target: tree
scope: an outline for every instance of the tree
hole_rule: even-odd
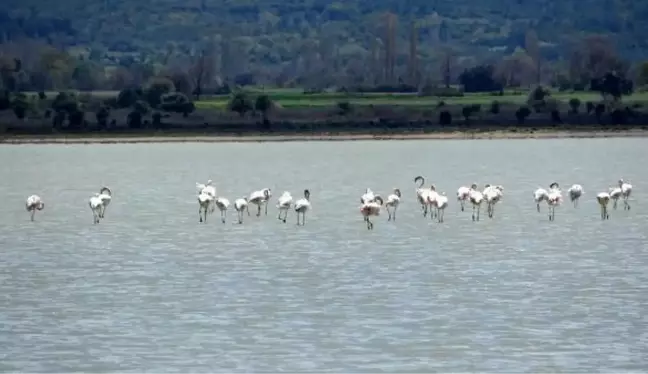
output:
[[[409,84],[413,86],[418,87],[419,83],[418,54],[417,45],[418,34],[417,36],[418,31],[414,22],[410,25],[410,40],[409,63]]]
[[[449,48],[445,48],[443,52],[441,66],[441,71],[442,81],[446,88],[450,88],[452,77],[452,69],[454,65],[455,60],[454,56],[454,52]]]
[[[396,17],[393,13],[389,12],[385,15],[385,20],[386,24],[385,31],[384,43],[385,47],[385,80],[387,84],[393,83],[394,77],[394,73],[396,58]]]
[[[541,81],[541,57],[540,53],[539,40],[537,35],[535,31],[531,29],[527,31],[525,38],[525,48],[528,55],[531,59],[535,66],[535,83],[539,85]]]
[[[231,111],[238,113],[242,117],[249,111],[253,109],[253,105],[248,95],[243,92],[239,92],[234,94],[229,103],[228,106]]]
[[[497,80],[507,87],[513,87],[526,86],[535,80],[534,73],[535,65],[531,57],[523,49],[517,49],[510,55],[505,57],[497,66],[495,73]]]
[[[502,85],[494,80],[494,67],[491,65],[481,65],[465,70],[459,77],[459,81],[463,86],[465,92],[488,92],[499,91],[503,89]]]
[[[630,95],[633,90],[633,82],[613,72],[608,72],[601,78],[592,80],[591,85],[591,89],[600,93],[604,98],[608,96],[616,101],[620,100],[623,95]]]
[[[206,83],[212,80],[214,75],[214,63],[213,54],[204,47],[200,52],[192,66],[189,74],[192,80],[193,86],[194,88],[193,93],[195,97],[198,101],[203,92]]]
[[[641,62],[638,68],[637,79],[637,83],[639,86],[643,86],[648,85],[648,61]]]
[[[262,113],[264,123],[267,124],[269,123],[268,117],[268,113],[271,109],[273,104],[269,96],[265,94],[264,94],[257,96],[255,103],[255,110],[260,112],[261,113]]]

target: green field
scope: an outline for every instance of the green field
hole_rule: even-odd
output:
[[[448,105],[464,105],[477,104],[488,105],[494,101],[504,104],[524,104],[527,99],[527,92],[521,91],[510,91],[501,96],[497,96],[490,93],[466,94],[461,97],[420,97],[415,94],[405,93],[386,94],[382,93],[348,93],[330,92],[310,94],[305,94],[301,88],[275,89],[250,88],[245,90],[253,97],[262,93],[269,95],[273,101],[285,108],[317,108],[332,107],[341,102],[348,102],[353,105],[361,106],[366,105],[386,105],[424,107],[435,107],[441,100]],[[596,102],[601,100],[601,96],[597,93],[591,92],[579,92],[575,93],[559,92],[553,92],[552,97],[565,103],[572,98],[579,98],[583,104],[588,101]],[[198,108],[209,109],[225,109],[230,98],[229,94],[202,98],[196,105]],[[648,91],[622,98],[625,103],[648,102]],[[86,94],[103,99],[116,96],[119,92],[113,91],[94,91]],[[58,92],[46,92],[47,97],[54,97]],[[27,93],[31,95],[36,95],[36,93]]]
[[[442,101],[449,105],[463,105],[478,104],[487,105],[495,101],[502,103],[521,104],[525,103],[527,99],[526,93],[508,94],[497,96],[490,94],[467,94],[462,97],[420,97],[415,94],[389,94],[373,93],[361,94],[327,93],[305,94],[298,90],[292,92],[285,90],[259,90],[250,94],[254,95],[263,92],[269,95],[273,101],[286,108],[331,107],[342,101],[346,101],[353,105],[391,105],[400,106],[433,107]],[[597,93],[587,92],[577,93],[555,93],[551,96],[560,101],[566,102],[573,98],[577,98],[584,102],[590,101],[595,102],[601,100],[601,96]],[[196,103],[198,108],[225,108],[230,96],[224,95],[208,98]],[[624,102],[641,102],[648,101],[648,93],[639,93],[623,98]]]

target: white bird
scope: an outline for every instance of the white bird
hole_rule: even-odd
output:
[[[91,197],[89,201],[89,205],[92,211],[93,215],[93,220],[94,224],[95,224],[99,223],[101,216],[101,210],[102,212],[104,202],[103,201],[100,197],[100,193],[96,193]]]
[[[257,205],[258,210],[257,213],[258,218],[261,214],[261,205],[265,205],[265,213],[267,216],[267,204],[272,196],[271,189],[269,188],[264,188],[264,189],[253,192],[248,199],[248,203]],[[248,214],[249,216],[249,209]]]
[[[360,209],[361,214],[365,217],[365,221],[367,222],[367,229],[373,229],[373,224],[368,217],[373,216],[379,216],[381,208],[384,203],[383,199],[380,196],[376,196],[374,201],[369,202],[362,205]]]
[[[609,215],[607,209],[610,199],[610,194],[606,192],[601,192],[603,193],[599,193],[596,197],[601,209],[601,219],[606,220],[604,219],[609,219]]]
[[[622,178],[618,182],[620,188],[621,188],[623,200],[624,200],[624,210],[630,210],[629,199],[631,195],[632,191],[632,186],[630,183],[626,183]]]
[[[248,198],[239,198],[234,201],[234,207],[237,212],[238,216],[238,223],[241,224],[243,223],[243,211],[248,210],[248,214],[249,214],[248,203]]]
[[[534,200],[536,204],[537,208],[537,211],[540,212],[540,203],[547,200],[549,194],[546,190],[542,188],[538,188],[534,193]]]
[[[374,201],[376,195],[374,193],[370,188],[367,188],[364,194],[360,197],[361,204],[366,204],[370,202]]]
[[[457,199],[460,204],[461,210],[462,211],[464,211],[466,201],[468,201],[470,196],[470,188],[468,187],[462,186],[458,189],[457,194]]]
[[[26,210],[31,213],[31,221],[34,221],[35,214],[37,210],[39,211],[44,209],[44,204],[41,198],[37,195],[32,195],[27,198],[26,203]]]
[[[102,187],[99,193],[99,197],[102,201],[102,204],[100,210],[100,218],[104,219],[106,209],[107,207],[110,203],[112,199],[112,193],[110,189],[106,187]]]
[[[473,208],[472,219],[474,222],[475,220],[479,221],[481,205],[484,199],[483,193],[477,190],[477,185],[473,183],[471,186],[469,198]]]
[[[622,189],[619,187],[610,187],[609,190],[610,199],[613,201],[613,209],[617,210],[616,209],[619,198],[621,198],[622,194]]]
[[[549,210],[549,220],[551,221],[555,220],[555,208],[562,203],[562,194],[560,189],[558,183],[555,182],[550,185],[550,190],[547,199]]]
[[[435,199],[431,204],[433,204],[437,211],[438,221],[439,223],[444,222],[444,214],[445,210],[448,205],[448,198],[445,193],[445,192],[442,193],[437,195]]]
[[[291,207],[293,200],[292,196],[291,195],[288,191],[284,191],[282,195],[279,197],[277,207],[279,209],[278,216],[277,218],[285,223],[286,221],[288,212]],[[283,212],[283,216],[282,218],[282,214]]]
[[[215,205],[213,204],[214,200],[217,196],[217,192],[215,187],[211,184],[214,182],[210,179],[211,180],[208,180],[206,184],[196,183],[196,186],[198,190],[198,194],[201,195],[199,194],[205,193],[211,196],[212,196],[212,204],[210,204],[209,209],[209,213],[213,213],[215,210]]]
[[[214,198],[211,194],[203,191],[198,195],[197,199],[199,203],[199,222],[206,222],[208,213],[210,213],[211,208],[213,204]]]
[[[196,185],[199,194],[203,192],[204,192],[211,195],[215,198],[217,194],[216,193],[216,188],[212,185],[213,181],[212,180],[208,180],[206,184],[196,183]]]
[[[401,195],[401,191],[397,188],[393,190],[393,193],[388,196],[385,205],[387,211],[389,216],[387,221],[396,220],[396,212],[400,203]]]
[[[487,210],[489,218],[493,218],[494,214],[494,208],[497,203],[501,200],[503,193],[503,187],[498,185],[499,186],[492,186],[487,184],[482,194],[487,204]]]
[[[301,224],[300,223],[299,216],[302,215],[301,225],[305,225],[305,218],[306,212],[311,208],[310,199],[310,192],[307,188],[304,191],[304,197],[300,199],[295,202],[295,206],[294,208],[297,214],[297,225]]]
[[[574,208],[578,206],[578,202],[581,196],[583,195],[584,191],[582,186],[578,184],[573,184],[568,190],[568,195],[569,193],[570,201],[574,204]]]
[[[217,197],[216,199],[212,205],[213,206],[215,205],[219,210],[221,214],[221,219],[224,224],[226,221],[227,210],[228,210],[230,204],[229,200],[223,197]]]
[[[432,191],[431,189],[422,187],[425,183],[425,178],[420,175],[414,178],[414,183],[417,183],[416,188],[416,198],[421,205],[421,209],[423,212],[423,217],[427,216],[430,209],[429,196]]]

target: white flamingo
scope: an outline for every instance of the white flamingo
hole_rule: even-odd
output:
[[[473,208],[472,219],[474,222],[475,220],[479,221],[480,217],[480,213],[481,205],[484,199],[483,193],[477,189],[477,185],[473,183],[471,186],[469,198]]]
[[[248,198],[239,198],[234,201],[234,207],[237,212],[238,218],[238,223],[241,224],[243,223],[243,212],[248,209],[248,214],[249,216],[248,202]]]
[[[424,218],[429,212],[431,207],[429,201],[435,200],[430,198],[432,193],[433,192],[431,188],[424,188],[423,186],[425,183],[425,178],[422,176],[416,176],[413,183],[417,183],[417,187],[416,191],[417,195],[417,199],[421,206],[423,213]],[[434,212],[430,212],[431,216]]]
[[[619,187],[610,187],[609,190],[610,199],[613,201],[613,209],[615,209],[616,211],[618,201],[621,197],[622,195],[622,189]]]
[[[448,198],[445,193],[445,192],[442,193],[437,195],[435,199],[431,204],[436,208],[438,218],[438,222],[440,223],[444,222],[444,214],[445,210],[448,205]]]
[[[393,190],[393,193],[388,196],[385,205],[387,211],[389,216],[387,221],[396,220],[396,212],[400,203],[401,195],[401,191],[397,188]]]
[[[578,202],[581,196],[583,195],[584,191],[582,186],[578,184],[573,184],[568,190],[568,194],[570,198],[570,201],[574,204],[574,208],[578,206]]]
[[[549,210],[549,220],[551,221],[555,220],[555,208],[562,203],[562,194],[560,189],[558,183],[555,182],[550,185],[550,190],[547,199]]]
[[[375,194],[370,188],[367,188],[364,194],[360,197],[361,204],[365,204],[374,201],[376,195]]]
[[[99,193],[99,197],[102,201],[102,204],[99,212],[100,216],[100,218],[104,219],[106,209],[107,207],[110,203],[112,199],[112,193],[110,189],[106,187],[102,187]]]
[[[93,215],[93,220],[94,224],[95,224],[99,223],[101,216],[101,210],[102,212],[104,202],[103,201],[100,197],[100,193],[96,193],[91,197],[89,201],[89,205],[92,211]]]
[[[264,188],[264,189],[253,192],[248,199],[248,203],[256,205],[258,209],[256,217],[257,216],[258,218],[261,214],[261,205],[265,205],[265,213],[267,216],[267,204],[271,197],[272,197],[272,193],[270,188]],[[249,216],[249,209],[248,214]]]
[[[629,198],[630,198],[632,191],[632,186],[631,184],[626,182],[622,179],[621,178],[618,182],[619,186],[621,189],[624,205],[624,210],[630,210]]]
[[[197,199],[199,203],[199,222],[207,222],[207,216],[210,212],[212,208],[213,204],[214,198],[211,194],[203,191],[198,195]]]
[[[305,220],[306,212],[311,209],[310,198],[310,192],[307,188],[304,191],[304,197],[296,201],[294,209],[297,214],[297,225],[300,225],[300,219],[299,221],[300,213],[302,217],[301,225],[305,225]]]
[[[217,196],[217,192],[215,187],[213,186],[213,182],[210,178],[210,180],[208,180],[206,184],[196,183],[196,186],[198,190],[199,195],[203,193],[205,193],[211,196],[212,196],[212,204],[210,204],[209,209],[209,213],[213,213],[215,210],[215,205],[213,204]]]
[[[373,229],[373,224],[368,217],[373,216],[379,216],[381,208],[384,203],[383,198],[377,195],[373,201],[369,202],[362,205],[360,209],[361,214],[365,217],[365,221],[367,222],[367,229],[369,230]]]
[[[34,221],[36,211],[40,211],[44,209],[44,204],[41,198],[37,195],[32,195],[27,198],[26,203],[26,210],[31,213],[30,217],[31,221]]]
[[[601,219],[606,220],[604,219],[609,219],[609,216],[607,208],[610,200],[610,194],[606,192],[601,192],[596,196],[598,204],[600,205],[601,211]]]
[[[288,191],[284,191],[282,195],[279,197],[277,207],[279,210],[278,216],[277,218],[285,223],[286,221],[288,212],[291,207],[293,200],[292,196],[291,195]],[[282,218],[282,214],[283,212],[283,216]]]
[[[461,210],[462,211],[464,211],[466,201],[469,201],[470,193],[470,189],[469,187],[461,186],[457,191],[457,199],[460,204]]]
[[[540,212],[540,204],[544,201],[546,201],[549,195],[549,194],[546,190],[542,188],[538,188],[534,193],[534,200],[536,204],[537,208],[537,211]]]
[[[499,186],[492,186],[487,184],[482,194],[487,204],[487,210],[489,218],[493,218],[494,214],[494,208],[496,204],[500,201],[503,195],[503,187],[498,185]]]
[[[215,205],[219,210],[221,214],[221,219],[224,224],[226,221],[227,211],[229,207],[230,203],[229,200],[223,197],[217,197],[212,205],[213,206]]]
[[[364,194],[360,196],[360,201],[362,205],[368,204],[369,203],[374,202],[377,195],[369,188],[366,188],[366,190]],[[364,221],[367,221],[367,217],[363,217]]]

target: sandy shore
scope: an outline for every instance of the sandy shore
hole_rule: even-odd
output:
[[[450,132],[411,133],[375,134],[337,134],[327,133],[303,135],[299,134],[247,135],[188,135],[179,133],[141,134],[114,134],[106,133],[82,134],[20,135],[4,136],[0,137],[0,144],[105,144],[128,143],[171,143],[194,142],[212,143],[227,142],[275,142],[298,141],[350,141],[373,140],[453,140],[476,139],[546,139],[569,138],[608,138],[631,137],[648,137],[648,130],[634,129],[630,130],[614,130],[602,131],[580,130],[562,130],[514,131],[506,130],[496,131],[462,132],[458,131]]]

